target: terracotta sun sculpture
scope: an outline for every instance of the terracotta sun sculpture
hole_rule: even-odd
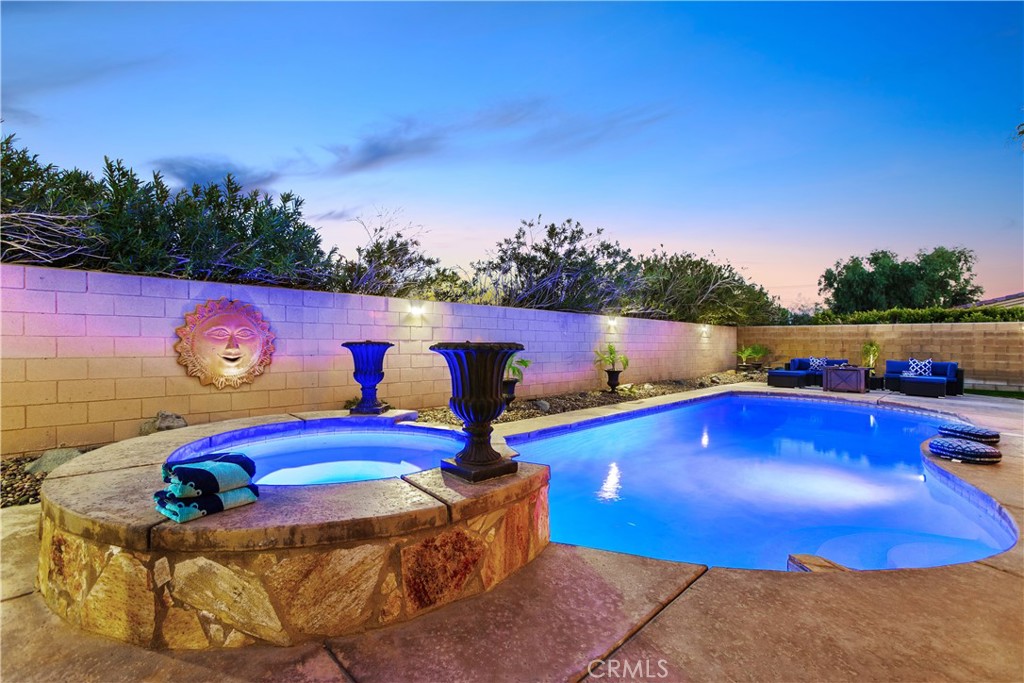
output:
[[[221,298],[197,306],[195,312],[185,314],[185,324],[175,330],[180,340],[174,346],[179,355],[178,363],[186,367],[188,376],[198,377],[202,385],[213,384],[218,390],[228,386],[236,388],[243,383],[252,383],[255,377],[262,374],[271,361],[275,336],[259,310],[249,304]]]

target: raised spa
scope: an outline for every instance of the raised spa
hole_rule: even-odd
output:
[[[535,558],[547,543],[547,467],[523,464],[514,473],[476,485],[442,472],[437,463],[464,447],[457,431],[406,423],[417,415],[409,410],[355,418],[339,411],[256,417],[184,428],[120,442],[95,450],[56,469],[43,483],[38,586],[48,607],[72,624],[110,638],[152,648],[199,649],[264,644],[285,645],[343,635],[403,621],[456,600],[487,591]],[[259,501],[178,525],[154,510],[153,492],[162,487],[163,462],[222,450],[246,452],[256,460]],[[502,440],[494,439],[495,449],[508,452]]]

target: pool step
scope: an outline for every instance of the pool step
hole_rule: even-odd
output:
[[[825,572],[854,571],[847,567],[822,557],[816,555],[806,554],[792,554],[788,556],[787,567],[787,571],[798,572],[808,572],[821,573]]]

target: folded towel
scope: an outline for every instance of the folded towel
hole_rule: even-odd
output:
[[[169,484],[166,490],[179,498],[194,497],[232,490],[249,485],[256,470],[255,463],[245,455],[237,453],[215,453],[163,465],[163,481]]]
[[[181,498],[177,497],[165,490],[154,492],[154,500],[158,511],[178,523],[183,523],[210,514],[256,502],[258,495],[258,489],[256,485],[251,484],[243,487],[224,492],[204,495],[196,497]]]

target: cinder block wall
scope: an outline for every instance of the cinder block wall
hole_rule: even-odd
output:
[[[1024,322],[1003,322],[999,323],[947,323],[937,324],[743,327],[738,328],[738,345],[744,346],[760,343],[772,349],[772,359],[780,364],[792,357],[823,356],[848,359],[852,363],[861,364],[861,347],[869,338],[880,345],[879,369],[887,359],[928,358],[945,361],[957,361],[965,370],[965,384],[973,388],[1024,391]]]
[[[62,446],[97,445],[138,435],[139,425],[161,409],[183,414],[190,424],[247,416],[338,408],[359,393],[350,352],[340,346],[342,341],[372,339],[395,342],[385,357],[385,376],[378,395],[398,407],[413,409],[445,405],[450,395],[450,379],[443,358],[427,349],[439,341],[519,341],[527,347],[522,355],[534,361],[516,394],[526,397],[594,389],[604,386],[604,373],[593,365],[593,349],[613,340],[632,360],[623,382],[695,377],[735,366],[736,328],[622,318],[611,328],[608,317],[318,292],[0,264],[2,335],[0,339],[0,427],[0,451],[6,457]],[[275,354],[266,373],[238,389],[203,386],[177,363],[175,330],[198,304],[225,296],[258,306],[276,335]],[[411,315],[411,306],[423,306],[424,315]]]

